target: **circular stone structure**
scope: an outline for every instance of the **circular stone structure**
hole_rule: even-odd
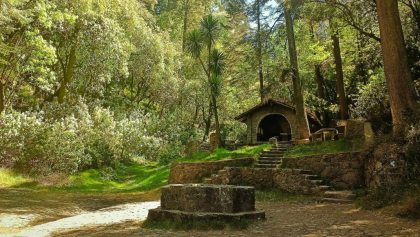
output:
[[[164,187],[162,190],[161,201],[161,207],[155,209],[149,210],[148,221],[161,221],[170,220],[186,222],[191,221],[224,221],[261,220],[265,219],[265,212],[256,210],[255,205],[255,188],[246,186],[218,185],[194,184],[173,184]]]

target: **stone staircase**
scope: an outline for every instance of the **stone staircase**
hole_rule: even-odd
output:
[[[313,184],[315,192],[319,194],[322,197],[321,202],[328,203],[335,203],[344,204],[351,203],[355,200],[356,196],[352,191],[348,190],[339,190],[341,191],[336,190],[331,186],[327,185],[323,179],[309,170],[302,170],[296,169],[301,172],[299,173],[303,176]]]
[[[256,168],[276,168],[280,165],[285,152],[293,145],[289,142],[278,142],[277,145],[273,146],[269,151],[264,151],[260,156],[257,163]]]
[[[282,163],[282,159],[284,158],[284,153],[293,145],[290,143],[279,143],[268,151],[264,151],[260,156],[257,164],[254,168],[263,169],[282,169],[287,170],[293,173],[298,175],[300,180],[305,180],[308,182],[304,182],[311,193],[319,195],[321,198],[321,202],[326,203],[334,203],[343,204],[352,203],[357,196],[351,191],[347,190],[340,191],[336,190],[331,186],[326,183],[319,175],[314,174],[314,172],[310,170],[304,169],[297,169],[279,168]],[[227,172],[229,168],[224,168],[226,169],[219,170],[218,173],[214,174],[210,177],[204,179],[204,184],[227,184],[224,177]]]

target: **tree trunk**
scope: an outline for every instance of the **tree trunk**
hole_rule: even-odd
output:
[[[185,51],[187,35],[189,19],[189,11],[190,7],[189,4],[189,0],[184,0],[184,10],[183,27],[182,50]]]
[[[5,87],[3,83],[0,80],[0,113],[4,111],[5,109],[5,100],[4,87]]]
[[[333,53],[335,62],[336,80],[336,86],[338,98],[339,101],[340,119],[345,120],[349,118],[348,109],[347,99],[345,91],[344,82],[343,64],[342,61],[340,44],[340,40],[338,32],[332,27],[332,31],[333,31],[331,36],[333,43]],[[331,25],[331,20],[330,23]]]
[[[67,64],[64,72],[63,79],[61,83],[57,93],[58,101],[59,103],[63,103],[65,98],[66,93],[66,89],[68,85],[72,80],[73,79],[75,66],[76,60],[76,46],[72,46]]]
[[[298,65],[296,46],[294,32],[293,21],[290,10],[286,5],[285,10],[285,15],[287,31],[287,36],[289,48],[289,53],[292,73],[294,93],[294,97],[296,110],[296,138],[300,140],[308,140],[310,135],[309,126],[306,114],[303,94],[302,87],[299,74]]]
[[[209,110],[207,118],[205,118],[204,106],[203,109],[203,116],[205,119],[205,129],[203,139],[203,143],[206,140],[210,132],[211,123],[211,119],[213,115],[212,113],[213,109],[211,100],[210,99],[209,106]]]
[[[257,50],[258,70],[258,74],[260,86],[260,93],[261,101],[262,103],[265,99],[264,80],[263,70],[262,53],[262,46],[261,27],[261,4],[260,0],[256,0],[257,20],[257,30],[256,34],[257,46]]]
[[[212,97],[213,111],[215,122],[216,129],[216,133],[218,141],[217,140],[218,147],[221,143],[221,137],[220,126],[218,113],[217,100],[216,96],[214,95],[210,96]]]
[[[407,56],[401,22],[399,15],[397,0],[377,0],[377,10],[381,36],[382,54],[383,54],[385,75],[387,83],[393,121],[393,127],[394,135],[397,136],[403,135],[412,117],[418,115],[418,106],[415,97],[414,87],[409,69]]]

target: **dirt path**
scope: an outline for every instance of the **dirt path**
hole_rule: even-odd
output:
[[[54,232],[66,231],[74,229],[82,229],[87,227],[118,224],[129,221],[142,220],[146,219],[149,209],[156,208],[160,205],[160,202],[157,201],[153,202],[147,202],[127,204],[104,209],[94,212],[90,212],[62,219],[28,228],[16,233],[7,236],[24,237],[46,237],[51,236]]]
[[[106,208],[129,203],[147,202],[159,199],[159,193],[75,193],[53,192],[39,192],[21,189],[0,189],[0,237],[13,233],[17,233],[23,229],[56,221],[64,218],[87,214]]]
[[[53,236],[65,236],[69,237],[84,236],[91,237],[114,236],[127,237],[154,236],[158,237],[175,236],[184,237],[195,236],[199,237],[218,236],[254,237],[265,236],[365,236],[420,236],[420,222],[405,220],[375,212],[358,209],[353,205],[319,204],[312,202],[299,203],[291,202],[258,202],[258,208],[266,210],[267,220],[253,225],[246,230],[202,231],[178,232],[162,230],[150,230],[140,229],[141,221],[145,219],[148,209],[158,206],[159,202],[150,202],[157,199],[159,195],[131,194],[89,194],[32,192],[21,190],[0,190],[0,236],[28,236],[32,237]]]
[[[232,237],[258,237],[304,236],[308,237],[323,236],[412,236],[420,236],[420,221],[416,222],[397,218],[370,211],[361,210],[352,205],[323,204],[307,203],[309,204],[289,203],[258,203],[258,207],[267,211],[267,221],[257,223],[245,230],[203,231],[178,232],[161,230],[146,230],[140,228],[140,222],[128,222],[116,225],[91,228],[63,233],[56,234],[56,236],[74,237],[78,236],[97,237],[115,236],[126,237],[138,237],[142,236],[159,237],[173,236],[178,237],[188,237],[192,236],[203,237],[217,236]]]

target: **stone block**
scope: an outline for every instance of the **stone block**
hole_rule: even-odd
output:
[[[187,144],[185,148],[184,153],[187,157],[191,157],[194,154],[198,152],[200,148],[201,142],[196,140],[192,140],[194,141],[191,141]]]
[[[188,212],[206,212],[227,213],[250,212],[255,211],[255,188],[253,187],[240,186],[218,185],[187,184],[185,185],[170,185],[166,186],[162,189],[161,202],[161,208],[165,210],[174,210]]]

